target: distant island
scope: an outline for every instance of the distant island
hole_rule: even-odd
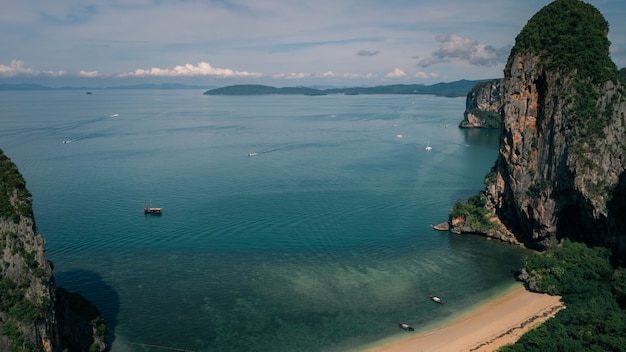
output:
[[[208,90],[203,94],[208,95],[307,95],[315,96],[316,95],[339,94],[347,95],[372,94],[426,94],[449,97],[461,97],[466,96],[468,91],[478,83],[487,81],[491,81],[491,78],[486,80],[462,80],[445,83],[439,83],[431,85],[415,84],[400,84],[371,87],[358,87],[336,88],[320,89],[305,87],[287,87],[279,88],[263,85],[254,85],[250,84],[242,85],[234,85]]]
[[[476,80],[463,80],[429,85],[419,84],[403,84],[385,85],[370,87],[339,87],[321,88],[300,86],[294,87],[277,87],[255,84],[248,84],[232,85],[219,88],[207,86],[166,83],[155,84],[149,83],[144,84],[98,87],[88,87],[84,86],[78,87],[67,86],[59,87],[51,87],[43,85],[27,83],[19,84],[0,84],[0,91],[32,91],[55,90],[82,90],[93,94],[97,91],[106,90],[180,90],[189,89],[206,90],[203,95],[302,95],[313,96],[333,94],[351,95],[384,94],[424,94],[448,97],[463,97],[478,83],[492,81],[492,79]]]

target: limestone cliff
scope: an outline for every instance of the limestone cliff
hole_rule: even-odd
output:
[[[31,197],[25,186],[25,182],[14,164],[0,151],[0,246],[2,262],[0,269],[0,351],[44,351],[48,352],[65,351],[103,351],[107,348],[104,340],[106,328],[98,313],[87,316],[80,314],[81,318],[71,322],[64,318],[69,315],[74,316],[78,306],[80,311],[91,304],[84,302],[77,304],[75,299],[69,303],[65,292],[56,289],[52,272],[52,266],[45,254],[45,242],[42,236],[37,234],[32,210]],[[89,332],[86,336],[79,336],[78,332],[85,330]]]
[[[501,128],[502,117],[500,116],[502,79],[493,79],[495,80],[477,83],[468,93],[466,99],[466,108],[464,114],[464,118],[458,127],[465,128],[493,128],[497,129]]]
[[[594,245],[605,245],[625,251],[626,227],[624,218],[626,187],[626,92],[622,78],[609,56],[608,23],[595,7],[578,0],[556,0],[539,11],[527,24],[517,37],[506,67],[501,89],[503,125],[499,153],[492,177],[486,188],[486,208],[496,215],[520,242],[546,247],[555,244],[564,236]]]

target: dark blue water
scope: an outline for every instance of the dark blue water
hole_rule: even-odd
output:
[[[492,131],[458,130],[466,99],[425,96],[269,96],[249,97],[203,96],[200,91],[97,91],[91,96],[78,91],[0,92],[0,147],[18,165],[33,196],[37,228],[47,241],[47,254],[55,265],[56,284],[79,292],[97,304],[110,324],[112,351],[161,351],[171,348],[194,351],[343,351],[404,333],[396,327],[401,320],[420,328],[448,318],[510,286],[523,253],[518,249],[481,238],[436,232],[430,226],[446,219],[452,203],[482,190],[482,180],[497,156],[498,135]],[[143,215],[143,206],[163,207],[163,216]],[[449,301],[445,306],[434,305],[428,298],[435,293]]]

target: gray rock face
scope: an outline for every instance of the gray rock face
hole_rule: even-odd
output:
[[[592,88],[598,95],[596,111],[608,118],[609,123],[601,130],[604,138],[584,140],[574,135],[577,127],[572,125],[571,119],[574,107],[573,98],[577,92],[572,78],[557,71],[548,71],[542,65],[540,56],[527,52],[510,58],[508,73],[502,84],[502,108],[503,124],[499,154],[496,164],[496,183],[487,186],[488,206],[516,236],[520,242],[533,243],[543,247],[552,245],[565,236],[592,244],[624,248],[624,227],[622,221],[624,205],[623,182],[626,163],[626,140],[625,127],[626,101],[621,83],[610,81]],[[596,116],[587,116],[590,121]]]

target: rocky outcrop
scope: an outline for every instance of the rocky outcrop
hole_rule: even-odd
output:
[[[623,217],[625,208],[626,130],[626,96],[623,81],[609,56],[608,25],[600,13],[590,5],[574,0],[557,0],[544,8],[531,19],[517,38],[506,68],[501,90],[503,124],[498,158],[494,167],[495,176],[486,188],[487,208],[501,220],[519,242],[545,247],[555,244],[564,236],[593,245],[606,245],[624,252],[626,235]],[[559,18],[566,19],[575,16],[586,21],[554,21]]]
[[[466,108],[464,114],[464,118],[458,126],[464,128],[493,128],[497,129],[501,128],[502,119],[500,114],[501,100],[501,79],[493,79],[495,80],[477,83],[468,93],[466,99]]]
[[[32,212],[31,197],[17,168],[0,150],[0,246],[2,262],[0,269],[0,351],[44,351],[49,352],[66,351],[105,351],[107,347],[104,340],[106,328],[99,312],[95,314],[84,314],[84,307],[89,304],[66,304],[67,300],[55,286],[52,266],[45,254],[45,242],[42,236],[37,233]],[[88,329],[91,333],[80,336],[73,332]],[[81,317],[72,322],[66,319],[67,315]]]

